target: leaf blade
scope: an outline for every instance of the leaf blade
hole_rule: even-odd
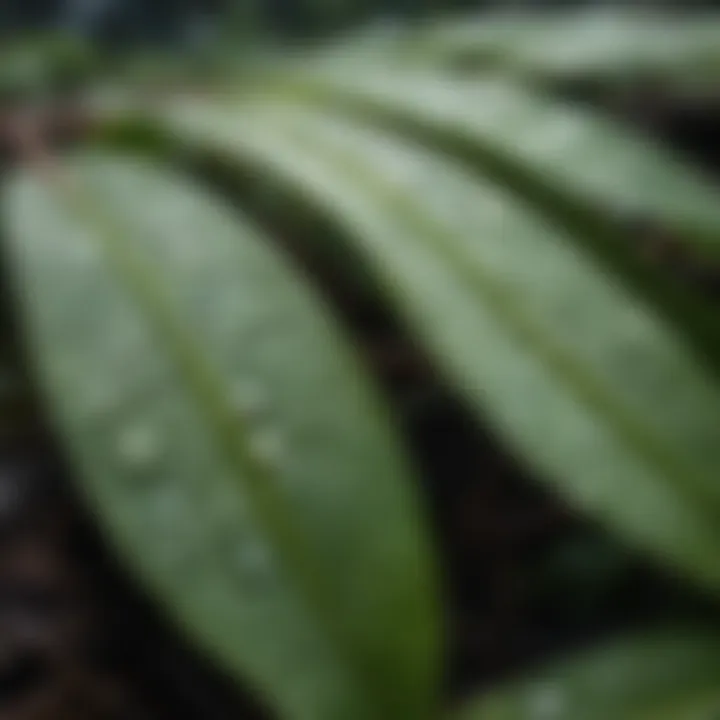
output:
[[[680,17],[663,14],[604,8],[574,12],[539,13],[525,12],[488,14],[441,22],[406,37],[400,47],[402,54],[425,60],[471,64],[475,66],[506,69],[534,79],[616,81],[629,78],[662,75],[666,81],[679,79],[689,84],[706,81],[717,75],[720,64],[720,55],[717,49],[720,36],[720,19],[716,13],[697,13]]]
[[[716,561],[718,488],[714,478],[718,427],[716,382],[656,312],[601,271],[562,233],[522,205],[426,150],[348,121],[283,103],[238,111],[189,108],[165,121],[183,142],[189,139],[284,179],[341,226],[362,253],[386,292],[438,363],[484,419],[488,413],[498,431],[552,482],[635,542],[673,559],[674,563],[715,588],[720,578]],[[481,227],[485,234],[481,243],[475,237]]]
[[[688,628],[662,631],[613,642],[598,650],[586,652],[534,677],[508,686],[469,703],[456,714],[457,720],[526,720],[547,716],[560,720],[601,720],[612,716],[621,720],[650,720],[654,718],[665,720],[708,720],[720,705],[720,693],[716,687],[720,678],[720,640],[713,629]]]
[[[131,562],[187,628],[231,668],[247,674],[286,718],[365,718],[431,712],[436,672],[433,590],[416,502],[406,485],[407,470],[365,380],[304,284],[236,218],[195,189],[146,166],[91,157],[72,163],[71,172],[88,198],[68,212],[69,199],[29,180],[18,182],[13,195],[14,248],[23,279],[23,298],[29,306],[37,357],[48,380],[48,392],[82,469],[87,489]],[[118,383],[105,420],[83,406]],[[396,605],[407,607],[406,622],[397,623]],[[104,208],[99,218],[88,203]],[[118,343],[107,334],[123,333]]]
[[[317,71],[300,79],[294,89],[309,102],[364,113],[378,120],[400,121],[405,131],[419,129],[452,146],[461,143],[464,151],[478,151],[481,167],[490,162],[523,177],[528,184],[547,187],[570,206],[603,214],[616,213],[626,218],[657,221],[688,244],[689,249],[713,261],[720,255],[720,190],[701,173],[671,153],[611,121],[502,81],[457,79],[430,70],[393,72],[391,67],[381,72],[345,72],[340,79],[331,70]]]

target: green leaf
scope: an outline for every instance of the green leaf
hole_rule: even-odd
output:
[[[389,135],[292,105],[269,104],[220,109],[191,103],[164,120],[180,141],[202,146],[255,171],[280,178],[344,230],[428,350],[485,419],[488,415],[502,435],[546,477],[588,510],[616,526],[628,538],[658,552],[716,589],[720,586],[720,486],[716,480],[720,459],[720,388],[705,367],[657,312],[596,266],[572,239],[521,203],[441,157]]]
[[[286,261],[241,218],[186,181],[138,161],[91,155],[68,160],[59,178],[15,177],[7,197],[12,252],[32,345],[46,394],[94,509],[127,562],[194,639],[231,670],[244,674],[282,717],[303,720],[428,718],[436,705],[437,623],[428,549],[406,466],[373,391],[321,305]]]
[[[720,15],[711,12],[674,15],[606,7],[598,9],[552,12],[483,13],[432,23],[419,32],[407,33],[398,46],[398,55],[426,61],[459,63],[479,67],[503,68],[531,78],[574,79],[613,81],[635,77],[659,77],[666,83],[680,78],[686,83],[704,82],[720,74]]]
[[[16,39],[9,43],[4,43],[0,50],[0,98],[7,100],[32,97],[51,91],[66,91],[80,86],[93,76],[98,74],[101,68],[99,59],[90,45],[76,38],[49,35]]]
[[[605,647],[568,660],[548,671],[539,673],[530,679],[493,691],[473,702],[456,715],[457,720],[613,720],[714,720],[720,710],[720,637],[713,628],[702,630],[694,628],[664,631],[615,642]]]
[[[720,192],[717,186],[674,154],[611,121],[498,80],[473,81],[428,71],[394,72],[389,67],[383,72],[315,72],[298,81],[299,92],[321,104],[328,103],[399,122],[404,130],[420,130],[466,157],[475,155],[483,168],[492,167],[495,173],[522,190],[537,186],[569,206],[598,211],[599,217],[613,212],[625,218],[660,221],[667,230],[692,244],[693,249],[715,260],[720,259]]]

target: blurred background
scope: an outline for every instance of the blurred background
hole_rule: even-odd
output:
[[[603,0],[154,0],[150,2],[143,0],[4,0],[0,6],[0,32],[7,38],[18,32],[57,29],[87,35],[100,40],[117,43],[163,43],[178,44],[210,41],[223,33],[265,32],[277,36],[286,36],[314,34],[345,28],[363,21],[382,19],[403,21],[453,10],[492,8],[528,8],[616,5],[639,7],[668,7],[686,11],[693,8],[719,6],[711,0],[642,0],[622,2]]]

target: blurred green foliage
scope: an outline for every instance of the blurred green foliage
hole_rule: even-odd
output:
[[[155,0],[151,3],[140,0],[11,0],[2,3],[0,10],[0,31],[7,35],[24,30],[51,29],[67,29],[115,43],[142,42],[195,42],[231,28],[233,32],[259,31],[282,36],[325,32],[383,16],[404,21],[409,19],[453,11],[491,7],[547,7],[613,4],[605,0]],[[717,0],[651,0],[642,6],[672,6],[682,9],[693,7],[717,7]]]
[[[46,409],[118,553],[196,643],[261,694],[279,716],[291,720],[420,720],[438,717],[444,661],[440,645],[439,584],[411,465],[387,420],[392,399],[374,386],[373,374],[318,299],[348,291],[399,321],[421,357],[463,398],[470,412],[572,507],[606,526],[619,540],[574,531],[532,563],[532,599],[579,625],[623,586],[639,587],[635,551],[687,582],[687,597],[720,589],[718,460],[720,333],[716,306],[702,289],[649,262],[621,219],[657,222],[692,260],[716,267],[720,237],[718,185],[626,126],[565,102],[549,82],[569,75],[610,82],[672,71],[684,82],[707,63],[715,78],[718,25],[646,27],[643,55],[636,16],[607,31],[592,18],[544,28],[535,15],[510,29],[504,44],[483,20],[459,35],[431,22],[409,46],[367,35],[302,61],[280,55],[271,69],[248,62],[248,49],[282,37],[319,34],[372,17],[387,22],[483,2],[335,1],[273,2],[259,3],[30,3],[4,6],[4,27],[24,30],[1,50],[0,88],[6,101],[60,94],[106,77],[128,92],[107,116],[101,112],[87,141],[103,140],[103,152],[55,159],[59,175],[74,179],[73,191],[38,172],[8,173],[7,244]],[[643,637],[532,682],[483,699],[463,717],[486,720],[710,720],[720,703],[716,614],[706,631]],[[279,251],[289,240],[332,270],[305,273]],[[477,59],[471,84],[440,67],[467,52]],[[225,176],[224,194],[258,223],[218,203],[209,168]],[[122,53],[122,74],[106,48],[150,41],[151,47]],[[236,103],[217,102],[208,78],[235,94]],[[204,92],[174,97],[175,81]],[[163,93],[141,93],[154,81]]]

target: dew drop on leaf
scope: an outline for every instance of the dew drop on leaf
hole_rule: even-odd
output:
[[[281,434],[277,431],[268,428],[256,434],[252,439],[252,448],[256,456],[260,459],[270,464],[275,465],[282,460],[286,453],[286,445]]]
[[[138,424],[126,427],[120,434],[117,441],[117,450],[120,457],[126,464],[137,469],[143,469],[150,465],[159,458],[162,450],[162,439],[157,429],[148,424]]]
[[[99,416],[110,411],[116,399],[114,389],[112,386],[106,383],[102,383],[95,385],[90,385],[85,391],[85,408],[88,415],[95,416]]]
[[[251,417],[256,417],[264,413],[268,407],[268,403],[267,398],[263,390],[259,385],[246,382],[240,382],[233,386],[231,400],[234,409],[239,415]]]
[[[238,569],[242,574],[244,578],[256,580],[260,580],[267,577],[272,567],[271,556],[266,546],[256,542],[249,542],[242,545],[239,550],[237,558]]]
[[[530,717],[534,720],[555,720],[561,716],[565,707],[565,696],[561,689],[551,684],[545,684],[535,689],[530,699]]]

